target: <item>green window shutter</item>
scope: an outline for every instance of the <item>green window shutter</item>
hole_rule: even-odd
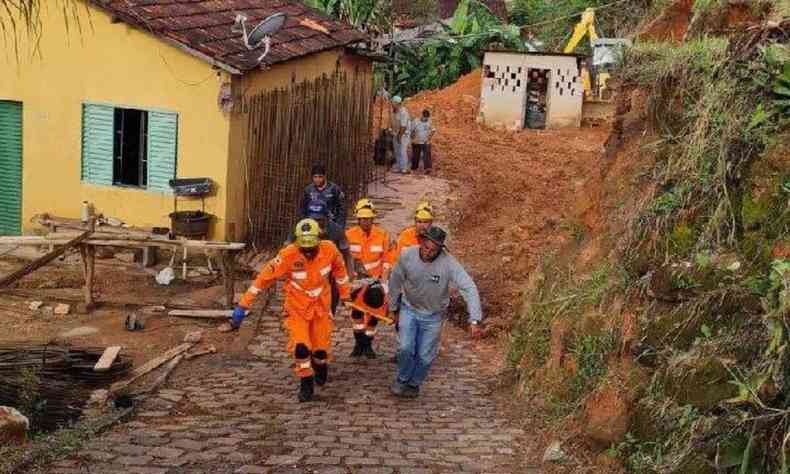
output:
[[[147,187],[149,191],[168,193],[173,192],[168,181],[176,177],[178,119],[178,115],[174,113],[151,111],[148,115],[148,178]]]
[[[83,104],[82,123],[82,167],[81,180],[89,183],[109,186],[113,184],[114,123],[114,110],[112,106],[92,104]]]
[[[0,101],[0,235],[17,235],[21,233],[22,179],[22,104],[18,102],[6,101]]]

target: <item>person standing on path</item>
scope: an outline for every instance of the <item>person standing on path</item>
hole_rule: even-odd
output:
[[[430,174],[432,170],[431,142],[436,130],[433,126],[430,117],[430,110],[423,110],[421,118],[412,125],[412,161],[411,170],[416,171],[419,167],[421,156],[424,162],[424,168],[425,174]]]
[[[355,263],[359,265],[360,271],[352,271],[353,278],[370,278],[381,281],[387,281],[391,267],[389,259],[389,235],[383,228],[373,223],[376,216],[375,208],[369,199],[364,198],[359,200],[355,207],[355,216],[358,220],[358,225],[347,230],[346,235],[350,245],[350,250]],[[378,319],[374,317],[368,312],[352,309],[353,331],[355,342],[351,357],[359,357],[363,355],[370,359],[377,358],[372,346],[375,335]]]
[[[329,212],[330,219],[345,230],[346,222],[345,196],[341,188],[336,184],[326,179],[326,167],[321,164],[316,164],[311,168],[312,182],[305,189],[299,211],[299,216],[303,218],[307,217],[309,213],[308,207],[312,201],[321,201],[325,203]]]
[[[393,150],[396,161],[396,166],[399,172],[405,174],[409,173],[409,166],[408,151],[410,135],[410,117],[407,109],[402,103],[402,99],[399,95],[392,98],[392,113],[390,119],[390,125],[393,135]]]
[[[442,326],[449,302],[448,290],[451,283],[458,288],[468,307],[470,325],[473,337],[479,337],[482,312],[477,287],[471,278],[456,259],[448,253],[444,244],[446,233],[439,227],[433,226],[420,236],[420,246],[406,248],[400,256],[391,274],[389,286],[391,296],[389,306],[390,315],[394,320],[396,311],[400,309],[398,366],[395,380],[389,390],[398,397],[415,398],[419,395],[420,386],[426,379],[432,365],[438,354]],[[393,295],[402,295],[399,300]]]
[[[283,290],[285,294],[284,308],[287,315],[284,325],[288,332],[288,351],[293,355],[295,362],[295,372],[300,381],[298,396],[300,402],[310,401],[314,393],[314,384],[321,386],[327,382],[332,343],[331,338],[334,327],[330,306],[331,302],[329,276],[336,280],[341,299],[345,301],[350,300],[350,284],[345,265],[340,253],[331,241],[320,239],[320,229],[318,223],[312,219],[303,219],[297,225],[295,231],[295,243],[286,246],[270,261],[266,264],[252,285],[243,295],[230,320],[218,329],[222,332],[229,332],[238,329],[257,295],[280,279],[288,279]]]
[[[345,231],[340,225],[334,222],[329,219],[329,212],[324,201],[311,201],[307,208],[307,218],[313,219],[318,223],[321,230],[320,238],[323,240],[329,240],[333,242],[340,252],[343,257],[344,262],[350,274],[353,270],[353,260]],[[337,311],[337,307],[339,303],[339,294],[335,278],[331,279],[332,300],[331,307],[333,316]],[[293,232],[286,239],[286,244],[293,243],[295,239]]]

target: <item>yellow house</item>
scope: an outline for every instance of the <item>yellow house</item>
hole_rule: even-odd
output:
[[[43,4],[41,36],[36,52],[30,39],[20,44],[18,56],[8,42],[0,59],[0,234],[18,234],[34,226],[30,218],[41,213],[72,218],[79,218],[83,200],[91,203],[97,212],[139,227],[169,227],[174,200],[168,181],[173,178],[209,177],[215,190],[205,201],[205,211],[213,215],[210,238],[231,240],[243,238],[241,178],[239,170],[243,152],[246,123],[228,110],[227,101],[343,69],[370,70],[370,62],[353,53],[349,46],[366,39],[365,34],[295,2],[286,0],[225,0],[210,2],[187,0],[83,0],[76,17],[65,20],[60,6]],[[244,12],[251,27],[273,13],[287,14],[285,26],[272,36],[271,49],[260,63],[263,46],[249,51],[239,33],[232,31],[235,15]],[[200,209],[200,201],[179,202],[179,209]]]

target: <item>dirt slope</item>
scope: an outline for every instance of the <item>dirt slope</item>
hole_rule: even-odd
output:
[[[523,130],[515,132],[487,128],[476,122],[481,82],[479,71],[474,71],[446,89],[425,92],[407,100],[407,106],[413,117],[426,108],[430,110],[438,132],[434,139],[434,161],[438,173],[455,183],[462,198],[453,220],[456,225],[452,238],[451,249],[474,275],[483,296],[484,311],[495,326],[507,327],[519,304],[518,294],[544,250],[564,242],[583,231],[582,224],[569,217],[588,176],[597,173],[598,160],[609,129],[591,128],[556,130]]]

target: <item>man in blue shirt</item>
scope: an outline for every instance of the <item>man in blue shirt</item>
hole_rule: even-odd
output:
[[[330,220],[337,224],[345,230],[346,222],[345,196],[342,190],[337,184],[330,182],[326,179],[326,169],[324,165],[317,164],[312,167],[312,183],[308,185],[305,189],[301,204],[299,213],[301,217],[308,217],[309,211],[308,206],[315,201],[322,201],[326,206],[329,212]]]

